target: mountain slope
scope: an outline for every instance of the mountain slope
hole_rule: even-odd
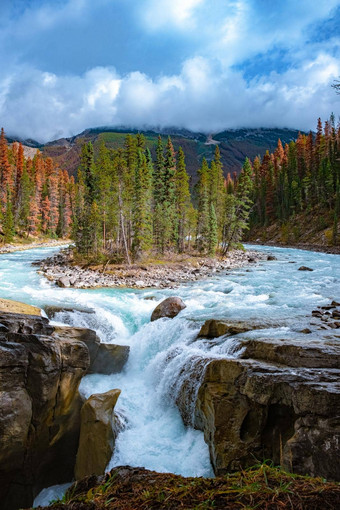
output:
[[[263,156],[267,149],[273,151],[276,146],[279,137],[284,145],[297,138],[298,130],[280,129],[249,129],[227,130],[213,135],[209,135],[173,128],[161,131],[161,135],[165,142],[169,134],[171,137],[176,151],[181,145],[185,153],[188,172],[195,182],[196,171],[204,156],[209,162],[213,157],[215,147],[217,143],[220,149],[222,161],[225,173],[230,172],[239,172],[247,156],[252,159],[257,155]],[[104,140],[109,147],[116,148],[124,146],[124,140],[127,133],[137,134],[137,130],[105,128],[87,129],[75,137],[56,140],[39,147],[45,155],[53,157],[61,167],[66,169],[75,176],[79,163],[79,157],[82,144],[91,141],[97,153],[100,143]],[[146,138],[146,142],[152,153],[155,154],[155,148],[157,141],[158,131],[141,131]]]

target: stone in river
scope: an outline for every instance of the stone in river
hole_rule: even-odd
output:
[[[181,298],[177,297],[169,297],[160,303],[154,310],[151,317],[151,321],[154,321],[164,317],[173,318],[178,315],[178,313],[186,307],[185,303],[183,302]]]
[[[56,282],[59,287],[64,288],[70,287],[70,281],[68,277],[62,277]]]

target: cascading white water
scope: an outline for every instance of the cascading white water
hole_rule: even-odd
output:
[[[202,433],[184,425],[175,404],[184,381],[187,385],[186,400],[189,421],[193,413],[196,395],[205,366],[213,357],[237,356],[239,347],[238,339],[244,337],[291,336],[304,342],[309,340],[298,332],[308,321],[307,316],[315,306],[329,303],[330,299],[340,299],[340,256],[309,252],[298,250],[260,247],[275,254],[279,260],[254,265],[206,280],[184,285],[175,290],[154,290],[102,289],[90,290],[60,289],[38,275],[30,263],[55,251],[50,249],[40,249],[0,256],[0,296],[19,300],[40,306],[49,305],[84,307],[92,308],[95,313],[67,312],[57,314],[54,321],[95,329],[102,341],[131,346],[129,361],[122,373],[108,376],[90,375],[83,379],[80,389],[85,396],[115,388],[123,390],[115,408],[126,420],[126,426],[119,434],[114,455],[108,467],[124,464],[195,476],[208,476],[212,474],[207,446],[204,442]],[[203,321],[211,318],[227,318],[245,320],[257,319],[269,326],[266,330],[253,331],[236,337],[211,340],[197,339],[197,334]],[[179,295],[188,306],[174,320],[163,319],[150,323],[150,317],[153,309],[161,300],[171,295]],[[309,265],[315,271],[306,273],[297,270],[300,265]]]

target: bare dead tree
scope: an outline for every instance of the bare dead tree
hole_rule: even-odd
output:
[[[340,95],[340,80],[334,80],[334,83],[330,86],[335,89],[336,93]]]

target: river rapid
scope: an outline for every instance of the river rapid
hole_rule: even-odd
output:
[[[340,298],[340,255],[336,255],[281,248],[249,246],[249,248],[270,253],[276,256],[277,260],[251,264],[246,268],[232,270],[208,279],[186,284],[176,289],[149,290],[107,289],[80,290],[59,288],[39,275],[31,263],[54,253],[57,249],[43,248],[0,255],[0,297],[21,301],[42,307],[49,305],[64,307],[90,307],[96,313],[68,312],[57,313],[54,322],[94,329],[103,342],[127,345],[131,348],[129,360],[123,372],[109,376],[92,374],[83,378],[80,389],[86,399],[92,394],[119,387],[122,391],[115,409],[125,424],[116,441],[115,452],[108,468],[118,465],[142,466],[148,469],[191,476],[213,476],[208,449],[201,432],[184,426],[175,402],[182,381],[191,378],[191,405],[193,411],[200,378],[204,372],[204,365],[213,357],[238,356],[238,337],[295,337],[306,343],[309,337],[298,332],[310,324],[310,313],[317,306],[328,304],[331,300]],[[215,341],[196,340],[198,331],[205,320],[211,318],[260,321],[267,328]],[[149,322],[154,307],[165,298],[174,295],[180,296],[188,306],[175,318]],[[38,497],[36,503],[45,504],[58,493],[51,490]],[[309,266],[314,271],[297,271],[301,265]],[[197,360],[201,360],[201,371],[197,374]]]

